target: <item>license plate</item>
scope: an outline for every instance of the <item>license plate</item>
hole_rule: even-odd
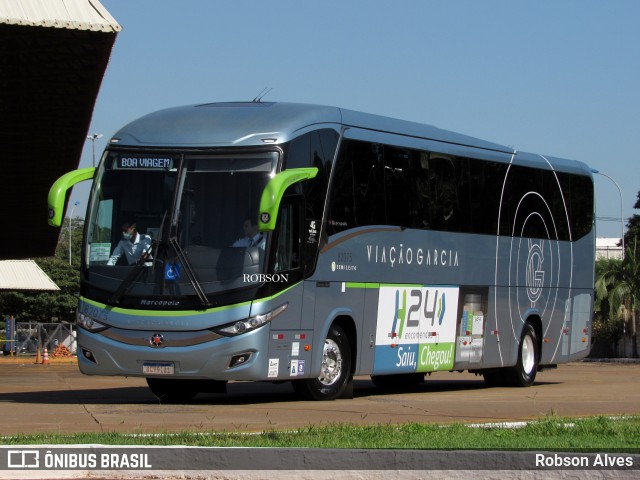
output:
[[[156,375],[173,375],[175,372],[174,362],[144,362],[143,365],[143,374]]]

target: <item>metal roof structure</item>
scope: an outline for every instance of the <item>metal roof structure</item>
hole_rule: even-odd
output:
[[[5,228],[0,243],[0,258],[28,258],[53,255],[59,231],[47,225],[47,196],[49,188],[59,176],[78,167],[95,103],[116,36],[121,27],[97,0],[0,0],[0,143],[2,150],[0,156],[0,207]]]
[[[115,33],[121,30],[120,26],[104,7],[96,0],[6,0],[0,0],[0,23],[28,26],[48,27],[107,32]]]
[[[4,290],[49,291],[57,291],[61,290],[38,265],[34,260],[6,260],[0,262],[0,291]]]

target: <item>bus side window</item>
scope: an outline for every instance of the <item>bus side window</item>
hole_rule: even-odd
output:
[[[387,223],[385,209],[383,146],[367,142],[346,140],[340,154],[335,167],[335,180],[330,193],[331,197],[327,228],[329,235],[360,226],[375,225],[383,225]]]
[[[404,227],[409,227],[411,222],[411,205],[413,198],[413,188],[410,169],[410,159],[411,155],[410,151],[385,145],[384,150],[384,183],[383,187],[384,191],[385,205],[386,223],[393,225]]]
[[[114,203],[113,199],[100,199],[96,216],[95,224],[88,234],[88,264],[103,264],[108,261],[112,248],[112,232],[116,232],[120,233],[120,229],[112,229],[114,209]]]
[[[456,175],[456,165],[453,159],[444,156],[430,157],[429,167],[431,171],[430,174],[430,184],[432,207],[430,214],[434,229],[445,231],[457,231],[458,219],[459,214],[458,209],[459,205],[457,180]]]
[[[300,267],[301,231],[300,208],[301,201],[299,197],[295,197],[297,201],[283,201],[278,216],[278,225],[276,229],[276,247],[274,268],[274,272],[282,272],[296,269]]]

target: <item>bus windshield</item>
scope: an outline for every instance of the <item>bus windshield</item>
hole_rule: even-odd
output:
[[[261,152],[202,154],[108,151],[95,183],[87,230],[84,261],[87,286],[103,293],[107,301],[152,308],[157,306],[184,308],[188,303],[177,299],[196,296],[201,306],[209,306],[209,296],[230,290],[248,287],[263,273],[268,239],[258,232],[257,222],[260,197],[265,186],[275,171],[279,156],[275,151]]]

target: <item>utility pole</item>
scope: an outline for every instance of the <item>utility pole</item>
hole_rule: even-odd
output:
[[[72,263],[72,227],[71,229],[72,220],[75,208],[80,204],[80,201],[75,201],[70,214],[69,219],[68,231],[69,233],[69,265],[73,264]]]
[[[95,162],[95,140],[96,140],[103,137],[103,135],[102,134],[94,133],[93,135],[89,135],[88,134],[87,139],[92,141],[92,158],[93,162],[92,162],[94,169],[96,165]]]

